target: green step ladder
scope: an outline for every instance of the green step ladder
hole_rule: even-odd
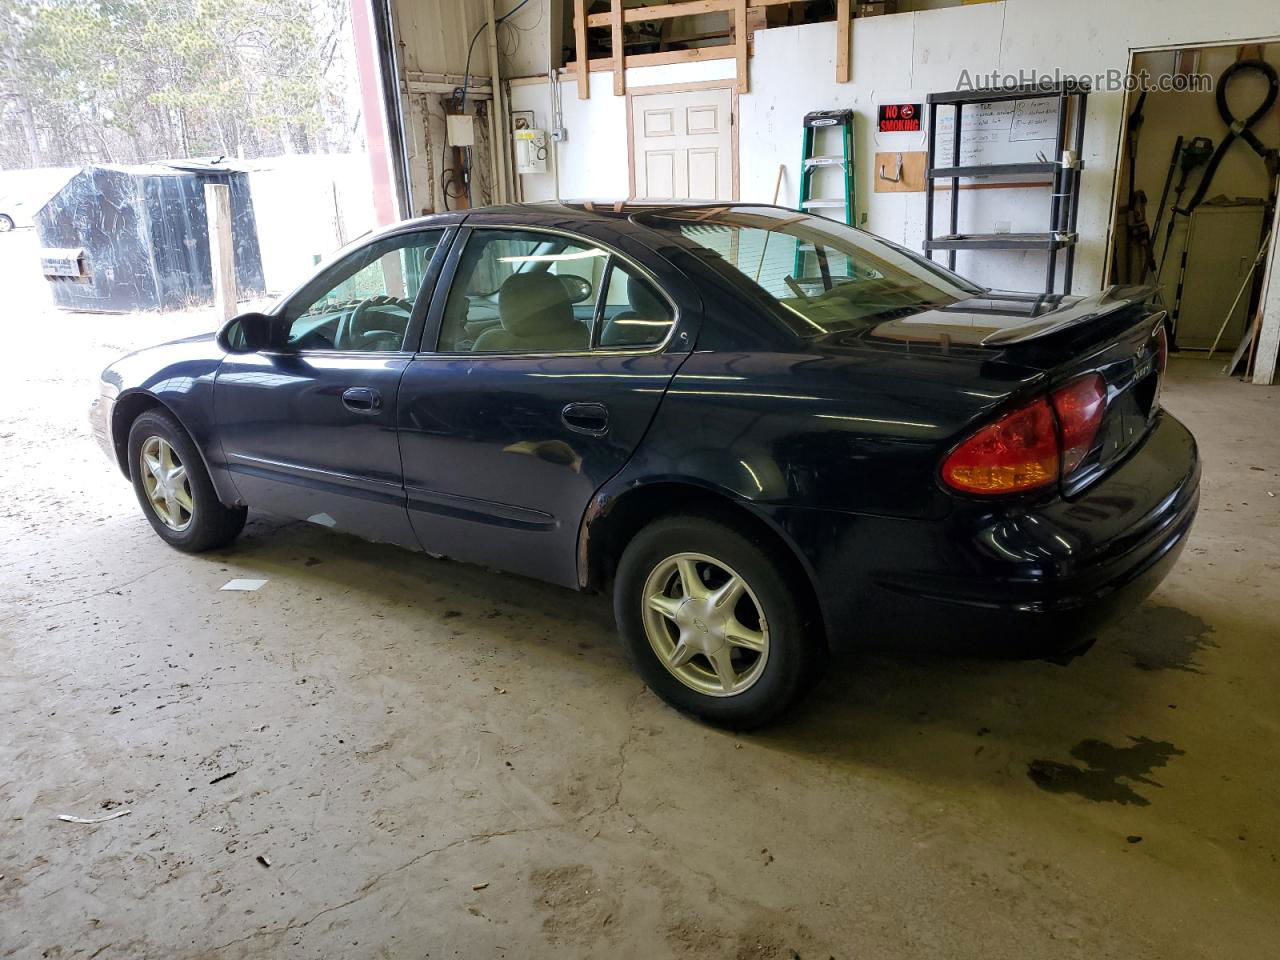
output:
[[[822,212],[843,208],[843,222],[853,226],[855,216],[853,168],[853,111],[848,109],[814,111],[805,115],[803,123],[802,160],[800,171],[798,209],[840,219],[836,214]],[[821,197],[813,197],[815,174],[832,166],[842,171],[842,195]],[[815,154],[819,133],[830,128],[837,128],[840,140],[841,154]],[[795,276],[803,276],[801,269],[805,250],[796,249]]]
[[[853,110],[813,111],[804,117],[801,171],[798,208],[805,211],[843,207],[845,224],[854,225],[853,152]],[[815,173],[827,167],[840,167],[843,172],[843,196],[816,197],[812,195]],[[837,155],[815,155],[817,135],[820,131],[834,127],[839,128],[842,153]]]

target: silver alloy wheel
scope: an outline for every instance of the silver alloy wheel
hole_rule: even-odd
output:
[[[194,505],[187,469],[170,443],[159,436],[151,436],[144,441],[140,448],[139,463],[143,487],[152,509],[164,525],[175,532],[184,531],[191,523],[194,511]]]
[[[681,552],[658,563],[647,577],[643,591],[643,620],[649,644],[668,671],[686,686],[702,694],[721,697],[742,694],[760,679],[768,658],[769,632],[762,606],[746,581],[724,562],[703,554]]]

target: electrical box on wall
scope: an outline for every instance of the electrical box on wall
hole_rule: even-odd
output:
[[[521,129],[514,132],[516,171],[521,174],[532,174],[545,173],[547,169],[548,142],[546,132],[540,129]]]
[[[449,145],[456,147],[470,147],[474,145],[474,117],[468,114],[446,115],[447,137]]]

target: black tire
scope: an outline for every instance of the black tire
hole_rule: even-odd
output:
[[[715,726],[739,730],[751,729],[770,723],[800,701],[821,676],[829,657],[824,637],[802,599],[805,593],[789,567],[774,558],[766,544],[722,521],[696,515],[677,515],[657,521],[642,529],[623,551],[614,585],[614,612],[624,646],[636,670],[656,694],[676,709]],[[684,552],[712,558],[746,582],[752,596],[743,598],[761,609],[767,629],[767,658],[753,682],[739,693],[713,695],[696,690],[669,670],[649,640],[645,620],[646,584],[652,574],[660,584],[667,564]],[[714,669],[710,656],[694,655],[691,665]],[[671,639],[686,635],[675,624],[666,628]],[[716,573],[712,565],[699,566],[705,577]],[[694,620],[699,630],[708,633],[702,621]],[[676,593],[685,593],[681,584]]]
[[[9,232],[15,229],[15,224],[12,218],[6,214],[0,214],[0,233]]]
[[[140,506],[156,533],[169,545],[184,552],[197,553],[224,546],[234,540],[245,525],[248,510],[243,507],[226,507],[219,499],[197,448],[181,425],[168,412],[153,408],[142,413],[131,424],[128,441],[128,459],[130,475]],[[191,508],[180,513],[186,522],[177,530],[162,519],[157,508],[153,506],[144,483],[141,455],[143,446],[156,439],[166,442],[185,470]]]

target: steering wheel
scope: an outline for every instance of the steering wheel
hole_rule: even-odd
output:
[[[384,329],[361,330],[361,323],[372,308],[390,306],[404,311],[407,319],[413,308],[413,303],[405,299],[384,295],[377,295],[360,300],[346,317],[339,322],[335,340],[340,348],[352,348],[357,337],[362,344],[376,337],[403,337],[403,331]]]

